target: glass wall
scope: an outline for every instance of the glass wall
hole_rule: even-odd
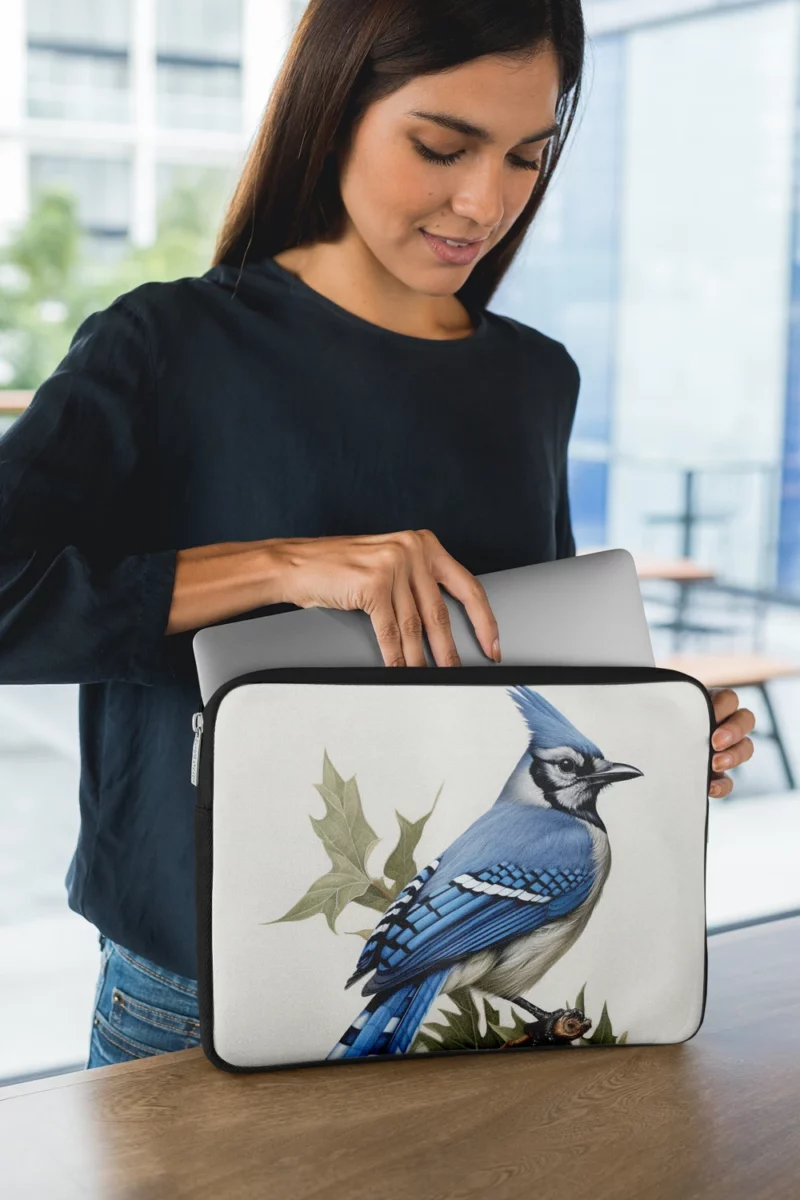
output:
[[[238,0],[160,0],[157,12],[157,111],[159,125],[171,127],[227,130],[241,126],[241,6]]]
[[[29,116],[60,120],[125,122],[131,117],[129,44],[130,28],[130,0],[28,0],[27,112]]]
[[[123,157],[73,157],[49,155],[32,155],[30,159],[30,180],[32,193],[49,185],[59,185],[73,193],[77,200],[78,218],[85,233],[97,239],[123,239],[128,235],[131,213],[131,161]]]
[[[778,503],[785,423],[792,438],[796,384],[787,381],[798,26],[798,4],[784,0],[649,20],[646,4],[625,6],[630,26],[590,38],[582,116],[524,251],[494,304],[566,343],[581,368],[582,384],[570,462],[575,532],[581,545],[607,541],[668,556],[683,553],[688,521],[690,547],[730,581],[771,587],[800,575],[800,525],[796,516],[796,448],[787,458],[783,508]],[[686,514],[687,471],[694,471],[693,510]]]
[[[601,38],[590,52],[585,89],[573,142],[568,142],[550,190],[529,233],[525,247],[493,300],[492,307],[510,314],[564,343],[580,367],[581,389],[571,448],[570,483],[575,533],[579,546],[601,543],[606,535],[608,472],[608,457],[611,443],[616,371],[615,343],[619,308],[619,250],[620,198],[624,170],[623,143],[625,112],[625,40],[620,36]]]
[[[27,0],[27,19],[29,39],[52,41],[64,46],[111,46],[123,49],[127,46],[130,32],[131,0]]]
[[[702,527],[705,554],[730,581],[768,586],[776,582],[776,563],[764,561],[763,544],[774,541],[775,512],[757,481],[780,467],[785,399],[790,247],[790,206],[798,16],[796,3],[741,6],[632,31],[628,38],[624,181],[620,226],[620,309],[614,450],[623,456],[654,460],[653,487],[645,490],[622,470],[613,477],[610,500],[610,529],[623,544],[644,548],[652,537],[651,514],[678,515],[679,508],[666,492],[674,487],[660,461],[696,468],[707,483],[705,504],[697,513],[709,518]],[[724,467],[751,485],[717,494],[711,482]],[[660,544],[674,553],[681,546],[678,526]],[[676,88],[676,64],[680,64],[680,86]]]
[[[795,75],[795,92],[793,104],[794,129],[791,164],[791,247],[789,265],[788,333],[783,463],[781,473],[779,538],[777,549],[777,582],[782,588],[800,594],[800,70]]]
[[[241,97],[246,71],[250,117],[267,99],[271,85],[269,54],[260,43],[243,48],[243,2],[228,0],[13,0],[14,14],[0,2],[0,56],[4,69],[0,100],[4,187],[0,206],[0,436],[35,389],[60,361],[82,316],[142,282],[203,273],[208,268],[213,240],[253,129],[247,126]],[[0,863],[0,1082],[82,1065],[88,1049],[91,1009],[99,962],[97,930],[67,906],[65,879],[78,834],[78,686],[0,686],[0,843],[6,851]],[[257,28],[284,34],[288,22],[263,11]],[[53,188],[73,196],[75,212],[49,194]],[[13,203],[2,204],[13,182],[19,189]]]

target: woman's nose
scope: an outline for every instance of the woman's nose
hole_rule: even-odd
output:
[[[451,206],[454,213],[468,219],[475,225],[487,232],[496,228],[502,219],[504,209],[503,186],[503,167],[489,164],[476,169],[469,178],[467,184],[461,188],[458,195],[454,196]]]

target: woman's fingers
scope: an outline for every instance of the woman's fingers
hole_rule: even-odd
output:
[[[712,744],[715,750],[730,750],[753,730],[756,724],[754,714],[747,708],[736,710],[733,714],[725,719],[722,724],[717,727],[712,737]]]
[[[426,568],[413,571],[410,585],[414,592],[418,609],[424,622],[425,630],[434,660],[437,666],[461,666],[460,657],[452,633],[449,611],[441,591],[436,581]]]
[[[493,644],[497,639],[499,648],[499,627],[482,583],[444,549],[434,535],[430,534],[435,543],[431,565],[432,573],[436,580],[444,586],[448,592],[462,603],[472,624],[481,647],[488,658],[499,661],[499,654],[495,655]]]
[[[756,722],[753,712],[746,708],[739,708],[739,699],[737,693],[730,687],[720,689],[712,689],[711,694],[717,726],[712,737],[712,746],[718,751],[739,741],[753,730]]]
[[[718,725],[723,722],[738,709],[739,701],[738,694],[731,688],[714,688],[710,689],[716,721]]]
[[[410,585],[408,575],[401,571],[396,576],[392,597],[392,602],[401,635],[403,656],[406,666],[426,666],[422,635],[423,621],[417,601]]]
[[[273,539],[273,545],[279,545],[286,564],[282,576],[282,599],[300,606],[363,610],[370,618],[385,666],[427,666],[423,636],[427,636],[436,665],[460,666],[460,657],[451,630],[449,609],[439,584],[463,604],[484,653],[494,660],[493,646],[499,630],[482,584],[447,552],[430,529],[396,531],[389,534],[297,539]]]
[[[385,666],[396,667],[405,665],[401,632],[391,597],[391,591],[385,590],[374,597],[367,611],[370,618]]]
[[[744,737],[729,749],[724,751],[715,753],[712,758],[712,770],[721,772],[731,769],[750,759],[754,751],[754,742],[748,737]]]

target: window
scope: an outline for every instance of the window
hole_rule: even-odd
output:
[[[31,191],[41,187],[56,185],[72,191],[76,198],[80,224],[86,233],[96,239],[122,240],[127,237],[130,221],[131,177],[131,165],[128,159],[89,158],[33,155],[30,160],[30,179]]]
[[[230,0],[163,0],[158,9],[157,42],[157,103],[158,123],[164,127],[236,131],[242,127],[241,89],[241,4]]]
[[[225,59],[238,61],[241,53],[241,0],[159,0],[157,11],[157,43],[159,53]]]
[[[63,120],[124,122],[130,119],[129,0],[111,0],[107,3],[96,0],[31,0],[28,9],[28,53],[27,112],[32,117]]]
[[[241,72],[238,64],[225,64],[214,62],[183,61],[159,56],[157,73],[158,85],[157,111],[159,124],[166,127],[191,128],[213,130],[237,130],[241,124]]]
[[[28,56],[28,116],[65,120],[96,121],[101,113],[105,121],[126,122],[130,116],[129,67],[127,54],[65,51],[59,49],[30,46]]]
[[[27,7],[28,36],[37,40],[56,41],[62,44],[82,44],[104,46],[125,47],[128,43],[130,24],[130,0],[28,0]]]
[[[174,163],[158,163],[156,177],[156,195],[160,220],[179,219],[185,224],[195,221],[198,227],[210,231],[217,230],[223,218],[227,201],[236,183],[237,173],[233,168],[212,166],[204,164]],[[177,190],[181,192],[192,201],[190,211],[181,202],[178,212],[165,210],[164,205]]]

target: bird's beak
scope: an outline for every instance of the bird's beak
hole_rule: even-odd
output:
[[[608,784],[638,777],[643,775],[642,771],[628,764],[612,762],[608,762],[589,776],[583,776],[584,780],[600,784]]]

